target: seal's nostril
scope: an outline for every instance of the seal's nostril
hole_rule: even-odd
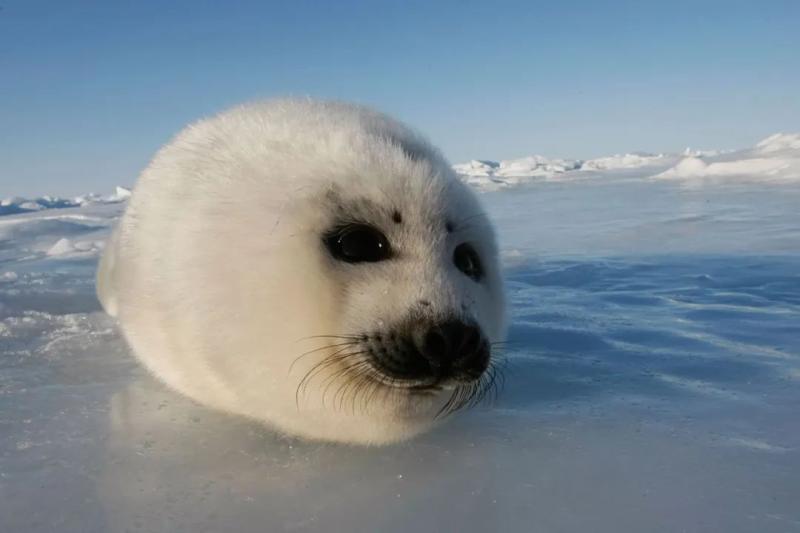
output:
[[[439,328],[434,327],[429,330],[425,336],[421,352],[424,357],[433,364],[437,364],[448,358],[449,344],[442,332]]]
[[[452,320],[437,324],[424,326],[417,339],[417,348],[419,353],[433,366],[439,367],[452,365],[463,359],[468,359],[479,351],[482,342],[482,336],[477,326],[456,320]]]
[[[478,350],[481,342],[481,334],[477,327],[473,326],[468,326],[465,330],[461,350],[465,356],[471,355]]]

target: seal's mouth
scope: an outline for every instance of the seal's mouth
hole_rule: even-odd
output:
[[[412,394],[435,394],[479,381],[489,366],[488,359],[482,370],[477,373],[473,372],[467,373],[457,372],[450,369],[438,369],[428,377],[409,376],[405,373],[383,367],[377,358],[372,356],[371,365],[374,379],[383,385],[394,388],[406,390]]]
[[[491,355],[490,345],[476,324],[458,319],[450,319],[442,321],[406,324],[388,332],[375,332],[362,335],[360,343],[373,368],[393,385],[408,388],[449,388],[478,381],[489,366]]]
[[[410,324],[387,332],[379,332],[361,335],[359,343],[369,365],[371,379],[392,391],[394,396],[400,392],[406,399],[425,401],[434,398],[444,398],[436,417],[444,416],[457,410],[477,404],[489,393],[499,393],[499,387],[502,383],[502,373],[492,357],[490,344],[478,326],[472,322],[449,319],[445,321]]]
[[[489,395],[497,397],[504,381],[501,367],[495,364],[490,360],[484,370],[477,376],[472,374],[458,378],[435,378],[422,381],[405,378],[399,378],[387,375],[386,371],[376,368],[371,364],[370,380],[377,386],[393,392],[388,397],[397,400],[404,399],[403,403],[410,401],[410,403],[435,401],[439,406],[434,418],[441,418],[463,408],[476,405]],[[442,400],[436,402],[437,397]]]
[[[464,407],[476,404],[492,391],[497,393],[502,381],[502,374],[497,362],[493,360],[490,345],[476,324],[469,322],[449,320],[435,323],[420,323],[395,329],[352,335],[340,335],[329,337],[338,341],[308,353],[324,349],[330,352],[310,368],[298,385],[297,394],[298,407],[311,382],[318,379],[322,389],[323,403],[332,400],[335,406],[367,407],[373,402],[396,402],[400,405],[414,405],[419,401],[424,405],[441,406],[435,417],[443,416]]]

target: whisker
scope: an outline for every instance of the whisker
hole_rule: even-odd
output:
[[[337,398],[339,398],[338,409],[343,410],[344,401],[347,396],[347,391],[353,386],[356,381],[353,376],[358,376],[358,369],[369,363],[366,361],[361,361],[352,366],[347,367],[343,375],[349,375],[349,379],[345,381],[333,395],[333,401],[336,406]]]
[[[315,374],[315,376],[327,368],[343,361],[344,361],[352,356],[358,355],[363,352],[359,352],[349,353],[349,352],[329,359]],[[331,380],[330,376],[323,381],[323,385],[328,384]],[[349,368],[345,366],[336,371],[339,372],[345,371]]]
[[[370,351],[363,347],[364,335],[315,335],[303,339],[331,339],[339,341],[317,347],[301,354],[291,363],[288,373],[292,373],[300,360],[314,354],[327,351],[319,361],[314,362],[301,378],[295,392],[295,401],[299,411],[302,398],[307,396],[311,383],[321,377],[320,387],[322,405],[327,407],[329,396],[332,402],[331,406],[338,411],[348,411],[354,416],[359,409],[365,411],[375,402],[385,404],[399,400],[396,395],[408,394],[410,382],[385,375],[375,376],[377,370],[370,359],[363,356]],[[496,402],[505,386],[505,373],[509,360],[505,357],[493,356],[483,374],[476,381],[456,384],[435,415],[435,419],[446,417],[464,408],[476,406],[488,400],[492,405]],[[502,353],[513,341],[496,341],[489,343],[495,353]]]
[[[311,354],[327,349],[331,349],[344,346],[355,345],[358,343],[354,341],[350,341],[348,342],[340,343],[323,346],[306,352],[297,357],[291,364],[289,368],[289,373],[291,373],[294,366],[299,360]]]
[[[298,384],[295,395],[297,406],[299,410],[299,399],[301,395],[305,395],[307,390],[308,384],[313,380],[315,376],[329,367],[350,357],[358,355],[365,352],[347,352],[348,346],[345,347],[327,356],[313,366],[309,370],[304,376]]]
[[[364,340],[365,336],[363,335],[315,335],[299,338],[294,342],[299,342],[304,340],[325,338],[332,339],[348,339],[356,341]]]

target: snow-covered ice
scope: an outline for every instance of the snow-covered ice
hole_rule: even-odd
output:
[[[498,188],[519,185],[533,179],[550,179],[557,175],[580,168],[581,162],[576,160],[551,159],[538,155],[523,158],[498,162],[478,160],[473,160],[467,163],[453,165],[456,172],[463,177],[466,182],[484,189],[493,190]]]
[[[454,169],[468,183],[481,190],[490,191],[523,185],[531,182],[577,180],[604,176],[603,171],[618,171],[618,176],[631,175],[637,178],[645,175],[658,179],[674,179],[686,182],[709,181],[755,181],[763,183],[800,182],[800,134],[777,133],[761,141],[751,148],[740,150],[699,150],[688,148],[681,154],[665,154],[629,153],[587,160],[573,159],[550,159],[540,155],[498,162],[477,160],[454,165]]]
[[[506,350],[505,389],[496,402],[461,414],[432,433],[398,446],[369,449],[283,440],[254,423],[209,411],[156,384],[131,358],[112,320],[101,312],[93,293],[95,263],[103,240],[125,204],[96,201],[68,208],[32,210],[0,217],[0,531],[215,531],[416,531],[671,532],[675,531],[776,532],[800,531],[800,184],[797,137],[783,134],[745,151],[651,156],[631,154],[576,164],[531,158],[522,165],[473,161],[466,179],[481,189],[502,189],[481,195],[499,227],[513,320]],[[743,160],[781,160],[785,166],[775,172]],[[524,164],[541,173],[521,179]]]
[[[673,167],[655,176],[662,179],[732,181],[757,181],[763,183],[790,181],[794,182],[800,180],[800,134],[775,134],[761,141],[753,149],[717,154],[711,157],[704,157],[690,154],[682,159]]]
[[[66,198],[47,196],[32,198],[11,197],[0,200],[0,215],[8,215],[48,209],[57,209],[84,206],[94,204],[108,204],[121,202],[126,200],[131,194],[130,189],[121,186],[117,186],[114,193],[104,196],[93,193],[72,198]]]

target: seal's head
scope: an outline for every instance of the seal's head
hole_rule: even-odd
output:
[[[126,213],[100,267],[100,294],[106,308],[116,313],[136,354],[165,382],[206,404],[259,419],[289,434],[342,442],[381,443],[405,439],[429,427],[436,419],[480,397],[491,386],[495,356],[491,348],[504,334],[504,299],[493,229],[474,194],[458,179],[442,156],[415,132],[384,115],[353,105],[305,100],[284,100],[241,107],[189,127],[158,154],[139,180]]]

